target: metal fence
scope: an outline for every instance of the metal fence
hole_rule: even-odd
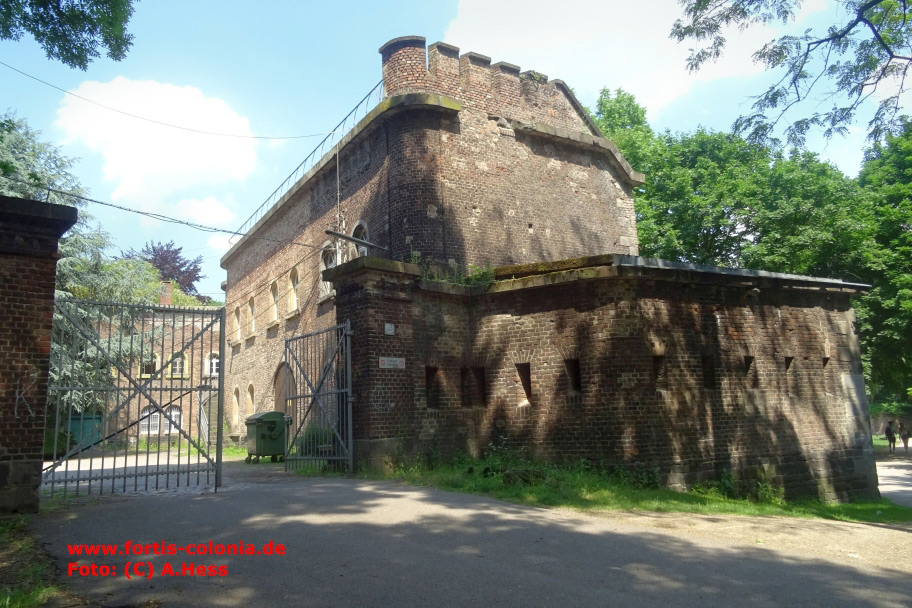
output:
[[[224,309],[158,307],[115,303],[60,300],[55,302],[51,349],[50,374],[42,487],[48,493],[83,494],[151,491],[202,485],[217,488],[221,482],[221,448],[223,428],[223,377],[221,359],[224,348]]]
[[[286,414],[291,417],[290,437],[286,445],[285,470],[320,470],[333,467],[345,467],[349,471],[353,470],[352,414],[351,397],[351,338],[350,325],[347,321],[335,327],[286,340],[285,359],[288,369],[285,383],[286,399]]]
[[[245,235],[291,187],[343,138],[349,130],[384,98],[384,89],[382,81],[376,85],[356,105],[324,138],[247,219],[237,230],[238,235]]]

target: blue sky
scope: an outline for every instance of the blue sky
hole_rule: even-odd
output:
[[[750,107],[749,94],[761,92],[771,77],[750,61],[750,53],[781,30],[762,28],[732,35],[726,58],[693,76],[685,71],[686,46],[668,40],[668,29],[681,12],[674,0],[657,0],[645,6],[619,2],[474,0],[359,2],[148,0],[138,3],[129,28],[134,37],[133,47],[121,63],[99,58],[84,73],[47,59],[42,49],[26,35],[20,42],[0,41],[0,61],[71,92],[121,110],[168,123],[219,133],[282,136],[326,133],[381,79],[379,47],[394,36],[422,35],[431,43],[439,40],[566,81],[591,108],[601,87],[628,89],[646,106],[653,127],[685,132],[700,126],[727,131],[736,116]],[[236,229],[309,153],[322,137],[269,141],[200,135],[132,119],[69,96],[0,66],[0,110],[13,110],[67,155],[81,159],[74,171],[95,198],[218,227]],[[93,205],[88,209],[114,237],[118,249],[139,248],[148,241],[175,241],[189,257],[203,255],[205,279],[198,286],[200,291],[222,300],[219,284],[226,277],[217,263],[227,247],[227,238]],[[863,121],[848,138],[828,142],[812,136],[808,145],[852,176],[857,173],[864,143]],[[832,14],[824,0],[807,0],[799,18],[801,27],[826,21]]]

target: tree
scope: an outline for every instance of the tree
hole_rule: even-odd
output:
[[[744,249],[755,236],[752,231],[751,213],[762,204],[769,172],[769,153],[765,148],[751,145],[736,136],[699,129],[691,134],[674,134],[666,132],[657,137],[659,144],[643,166],[648,180],[641,193],[635,197],[641,255],[719,266],[743,266]]]
[[[614,94],[603,90],[595,118],[605,133],[617,142],[623,155],[638,158],[634,166],[646,174],[646,183],[634,192],[641,255],[683,261],[844,279],[874,285],[871,292],[853,299],[858,316],[866,379],[876,401],[901,401],[909,384],[909,370],[912,356],[912,232],[912,123],[907,123],[903,137],[893,137],[871,149],[859,183],[807,150],[785,154],[731,135],[699,129],[692,133],[652,133],[632,96],[619,90]]]
[[[785,131],[788,144],[798,146],[804,145],[806,134],[811,127],[821,127],[825,135],[845,134],[862,104],[876,94],[881,97],[876,111],[868,126],[869,137],[875,141],[900,128],[900,97],[907,87],[905,78],[912,63],[912,14],[905,0],[837,0],[845,20],[827,25],[826,31],[808,30],[771,40],[753,54],[768,70],[781,69],[783,77],[756,98],[752,113],[739,118],[734,125],[735,132],[744,135],[752,142],[779,143],[774,134],[778,123],[787,111],[805,101],[815,107],[820,103],[820,92],[830,107],[820,111],[814,110],[792,122]],[[802,0],[680,0],[685,16],[674,24],[670,36],[679,41],[691,40],[702,45],[692,50],[686,64],[690,71],[699,70],[705,63],[718,59],[725,50],[725,28],[734,27],[743,30],[749,27],[793,20]],[[828,82],[833,91],[823,90]]]
[[[613,91],[603,87],[596,105],[596,111],[593,118],[603,134],[621,149],[629,163],[636,169],[641,170],[656,151],[650,149],[658,143],[653,132],[646,119],[646,110],[636,102],[634,95],[620,88]]]
[[[59,247],[60,257],[57,266],[57,289],[60,296],[84,299],[136,303],[157,304],[160,285],[159,271],[147,261],[140,259],[116,259],[104,253],[112,247],[110,236],[92,223],[93,217],[84,210],[85,205],[81,197],[87,193],[73,172],[75,160],[65,156],[54,145],[40,141],[40,132],[31,129],[26,122],[12,114],[2,114],[0,118],[0,194],[80,207],[79,222],[61,238]],[[174,302],[185,305],[198,304],[198,300],[189,297],[178,289],[174,293]]]
[[[862,280],[872,254],[873,214],[871,203],[855,182],[811,152],[794,152],[787,157],[765,146],[748,142],[738,136],[699,128],[691,133],[653,133],[645,121],[645,112],[633,96],[619,89],[614,95],[604,89],[599,99],[595,119],[626,157],[638,159],[632,166],[645,173],[647,182],[634,193],[641,255],[705,264]]]
[[[912,122],[905,121],[899,135],[887,137],[885,143],[877,143],[867,151],[865,163],[859,175],[859,182],[875,196],[876,231],[874,238],[881,251],[872,268],[873,290],[865,300],[865,308],[859,310],[859,319],[863,335],[867,336],[866,343],[870,343],[869,352],[872,385],[887,399],[897,401],[910,401],[912,397],[907,391],[910,384],[912,361],[912,233]]]
[[[191,295],[197,295],[195,283],[205,277],[201,274],[202,256],[190,260],[183,256],[181,247],[176,247],[173,240],[165,244],[149,241],[139,253],[132,249],[122,253],[122,259],[143,259],[157,268],[163,280],[174,280],[184,292]]]
[[[11,113],[5,113],[0,116],[0,177],[9,178],[0,180],[0,193],[54,203],[81,206],[79,199],[48,190],[49,188],[77,195],[85,195],[85,191],[71,171],[75,163],[74,159],[63,156],[55,146],[39,140],[40,132],[32,130],[24,120]]]
[[[90,62],[100,56],[99,47],[107,49],[107,56],[116,61],[123,59],[131,46],[133,37],[125,30],[133,11],[132,0],[1,0],[0,5],[0,40],[19,40],[25,32],[31,34],[47,53],[48,58],[59,60],[69,67],[86,70]]]
[[[110,236],[97,228],[92,230],[75,231],[66,235],[60,242],[60,258],[57,269],[57,288],[61,295],[84,300],[119,302],[139,304],[159,304],[160,280],[158,270],[145,260],[127,259],[114,259],[104,253],[111,245]]]

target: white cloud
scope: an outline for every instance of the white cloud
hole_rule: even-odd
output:
[[[208,247],[215,252],[220,253],[225,253],[231,248],[232,244],[231,240],[233,235],[223,234],[214,234],[207,240],[207,247]]]
[[[234,220],[235,214],[221,202],[214,197],[209,196],[204,199],[189,198],[183,199],[177,203],[177,213],[179,216],[201,224],[213,226],[225,226],[230,224]]]
[[[761,73],[764,67],[753,62],[752,54],[777,33],[771,28],[756,26],[742,32],[735,30],[729,35],[725,54],[718,62],[707,65],[695,74],[688,74],[685,61],[692,44],[675,42],[668,37],[672,25],[682,14],[677,0],[658,0],[645,4],[609,2],[593,3],[587,0],[564,0],[558,7],[542,0],[460,0],[457,12],[445,35],[445,41],[460,47],[461,52],[475,51],[492,57],[493,61],[506,61],[564,80],[585,100],[594,100],[602,87],[623,88],[633,93],[652,115],[673,100],[685,94],[695,82]],[[812,0],[803,8],[802,17],[818,10],[819,0]]]
[[[105,178],[115,184],[111,198],[131,201],[145,209],[163,210],[163,197],[194,186],[213,185],[243,180],[254,170],[256,163],[256,140],[203,135],[131,118],[70,96],[64,96],[55,125],[64,130],[68,142],[80,142],[103,156]],[[250,135],[249,121],[235,112],[222,99],[206,96],[198,88],[151,81],[138,81],[119,76],[110,82],[85,81],[73,93],[120,110],[166,123],[212,132]]]

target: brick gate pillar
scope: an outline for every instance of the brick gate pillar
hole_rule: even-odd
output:
[[[353,405],[353,432],[356,465],[377,469],[385,467],[389,456],[402,449],[411,450],[416,431],[415,387],[423,371],[416,360],[412,339],[412,293],[422,270],[418,266],[374,257],[361,257],[323,272],[324,279],[333,282],[336,295],[336,313],[338,322],[350,321],[352,334],[351,353]]]
[[[76,208],[4,196],[0,196],[0,334],[0,514],[37,512],[39,503],[38,491],[42,465],[50,349],[58,243],[60,236],[76,222]]]

